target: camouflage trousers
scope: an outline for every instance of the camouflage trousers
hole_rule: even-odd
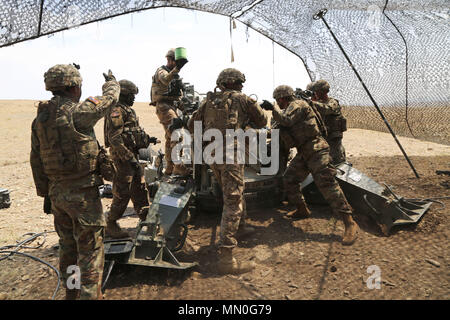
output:
[[[144,183],[141,183],[142,176],[136,173],[129,162],[123,161],[117,158],[113,158],[116,169],[116,174],[113,181],[113,199],[108,220],[113,220],[115,221],[121,218],[127,207],[131,198],[136,214],[140,214],[141,208],[148,205],[147,191]]]
[[[330,150],[331,163],[335,165],[339,164],[346,161],[346,155],[345,150],[342,143],[342,137],[336,137],[338,138],[327,139],[327,143],[329,144]]]
[[[175,146],[177,142],[171,142],[171,133],[168,127],[170,126],[172,119],[178,117],[172,106],[167,102],[158,102],[156,105],[156,113],[160,121],[164,128],[165,132],[165,159],[167,164],[166,171],[172,172],[174,168],[174,164],[172,160],[172,150]]]
[[[239,228],[241,221],[244,223],[245,215],[244,184],[244,164],[211,164],[211,168],[218,182],[222,189],[223,197],[223,208],[220,229],[219,247],[224,247],[233,248],[237,246],[236,234]]]
[[[335,214],[352,214],[352,209],[335,178],[336,170],[330,162],[329,150],[328,145],[323,138],[317,138],[306,143],[298,150],[297,154],[290,163],[283,176],[285,190],[286,190],[289,203],[293,205],[298,206],[305,203],[304,197],[301,192],[300,183],[311,173],[314,179],[315,184],[325,199],[329,204]]]
[[[50,194],[55,229],[59,237],[59,267],[63,284],[68,289],[79,289],[77,288],[68,288],[68,279],[74,273],[68,273],[69,266],[78,266],[80,273],[80,299],[98,299],[102,297],[101,290],[102,279],[104,263],[104,247],[103,243],[104,235],[105,220],[97,186],[80,189],[62,188],[55,188]]]

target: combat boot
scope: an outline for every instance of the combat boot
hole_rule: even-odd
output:
[[[345,227],[342,243],[344,245],[352,245],[355,241],[357,238],[357,236],[359,228],[355,221],[353,219],[351,215],[352,214],[343,214],[343,220]]]
[[[66,291],[65,300],[75,300],[79,299],[80,294],[80,290],[78,289],[67,289],[66,287]]]
[[[105,232],[107,238],[108,237],[109,237],[113,239],[118,239],[127,238],[131,236],[125,231],[121,229],[116,220],[107,220],[107,224]]]
[[[233,248],[220,248],[219,252],[219,256],[217,268],[220,274],[240,274],[248,272],[254,269],[257,265],[252,261],[239,261],[234,258],[232,252]]]
[[[291,211],[286,214],[287,217],[293,219],[302,219],[307,218],[311,216],[311,213],[305,202],[302,202],[302,203],[298,205],[296,209]]]

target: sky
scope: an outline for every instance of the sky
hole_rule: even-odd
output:
[[[185,47],[189,63],[185,65],[180,74],[184,81],[194,85],[197,92],[205,93],[214,89],[217,76],[223,69],[231,67],[238,69],[246,75],[243,92],[249,95],[254,93],[260,101],[272,98],[273,89],[278,85],[285,84],[304,89],[310,80],[301,60],[296,56],[267,38],[237,21],[231,37],[229,18],[219,15],[178,8],[160,8],[126,15],[90,24],[0,49],[0,99],[29,99],[38,100],[51,98],[51,93],[45,90],[43,75],[54,64],[67,64],[75,62],[81,66],[80,72],[83,78],[82,91],[82,99],[101,94],[101,87],[104,81],[102,74],[110,68],[118,80],[125,79],[133,81],[140,89],[135,101],[147,103],[150,99],[151,79],[157,68],[166,63],[165,55],[170,48]],[[234,62],[231,62],[231,47],[233,46]]]

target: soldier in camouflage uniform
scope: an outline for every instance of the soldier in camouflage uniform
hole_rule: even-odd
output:
[[[105,76],[106,81],[102,88],[103,96],[91,97],[80,103],[82,77],[73,65],[55,65],[44,74],[46,89],[54,94],[52,99],[39,104],[37,115],[32,124],[32,133],[30,162],[38,196],[45,197],[45,203],[51,202],[51,211],[54,216],[54,225],[59,236],[60,270],[63,282],[66,287],[66,299],[102,299],[101,285],[104,262],[104,248],[103,244],[105,221],[100,200],[98,186],[104,183],[100,176],[97,161],[99,150],[93,127],[102,118],[118,100],[120,87],[111,72]],[[67,288],[68,267],[72,265],[79,266],[81,274],[81,290]]]
[[[346,161],[346,157],[345,150],[342,143],[343,136],[343,132],[347,130],[346,121],[345,117],[342,114],[341,106],[339,104],[338,100],[328,97],[328,94],[330,87],[327,81],[323,80],[319,80],[310,84],[310,90],[314,92],[314,96],[312,98],[314,105],[320,114],[323,120],[327,130],[326,140],[330,147],[330,155],[332,159],[332,163],[336,165]]]
[[[164,173],[168,175],[175,174],[183,174],[186,172],[186,168],[181,164],[175,165],[172,160],[172,150],[177,143],[176,141],[171,141],[171,132],[169,128],[174,118],[177,118],[175,103],[181,100],[181,96],[168,96],[169,85],[172,80],[179,78],[179,73],[185,62],[179,62],[175,61],[175,53],[174,49],[170,49],[166,55],[167,60],[167,64],[158,68],[152,78],[151,97],[151,101],[150,105],[154,105],[156,108],[156,113],[165,131],[165,157],[167,165]]]
[[[345,230],[342,243],[346,245],[352,244],[357,236],[358,227],[352,218],[352,209],[335,179],[336,169],[330,164],[329,147],[326,141],[321,135],[321,130],[319,129],[317,117],[312,108],[305,101],[296,99],[292,87],[283,85],[276,88],[273,93],[273,98],[276,99],[277,104],[273,106],[266,101],[262,106],[268,110],[272,109],[274,119],[280,124],[281,132],[280,136],[288,146],[296,147],[297,153],[286,170],[283,176],[285,187],[290,204],[295,205],[296,209],[287,215],[293,218],[305,218],[311,215],[303,197],[299,184],[311,173],[318,188],[332,208],[334,213],[343,215]]]
[[[218,269],[220,273],[243,273],[252,270],[255,266],[254,262],[237,261],[232,253],[237,244],[236,235],[239,229],[247,228],[244,220],[245,204],[243,193],[244,189],[244,164],[237,164],[237,145],[235,140],[234,151],[234,164],[225,164],[226,151],[225,146],[226,129],[245,129],[247,124],[251,122],[257,128],[263,128],[267,123],[267,117],[257,102],[241,92],[246,77],[238,70],[229,68],[222,71],[218,77],[216,83],[220,91],[209,92],[188,123],[189,130],[193,133],[194,121],[201,121],[205,131],[209,129],[219,129],[224,137],[223,164],[214,163],[210,166],[223,192],[223,208],[220,231]]]
[[[132,107],[138,90],[137,86],[132,82],[128,80],[119,80],[120,92],[119,103],[114,107],[110,111],[105,118],[104,130],[105,146],[110,148],[110,152],[112,156],[116,170],[116,174],[113,181],[113,199],[110,212],[107,217],[106,236],[113,238],[124,238],[130,236],[127,232],[121,229],[117,222],[122,216],[127,207],[128,203],[131,198],[136,212],[141,219],[145,219],[144,213],[140,210],[148,204],[147,194],[143,177],[143,172],[138,160],[139,149],[143,148],[147,148],[150,143],[156,144],[158,141],[156,137],[151,137],[139,126],[139,122],[135,111]]]

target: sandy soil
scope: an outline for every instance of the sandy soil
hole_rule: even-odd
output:
[[[361,214],[355,214],[361,228],[359,239],[352,247],[344,247],[340,243],[344,225],[339,217],[332,217],[328,207],[313,206],[313,218],[293,222],[284,218],[285,209],[281,208],[249,213],[250,220],[257,230],[255,234],[241,241],[236,253],[253,259],[257,264],[256,270],[241,276],[220,276],[214,273],[214,244],[218,237],[219,217],[200,213],[189,227],[188,244],[178,257],[184,261],[197,261],[201,264],[193,270],[183,272],[141,267],[119,266],[114,269],[105,294],[106,299],[450,299],[449,256],[449,212],[450,200],[444,198],[442,205],[435,203],[418,224],[395,228],[389,237],[384,237],[375,225]],[[357,168],[380,183],[384,182],[392,186],[398,194],[407,198],[450,197],[450,177],[436,174],[435,170],[450,170],[450,147],[408,138],[399,138],[422,178],[416,179],[390,134],[351,128],[344,136],[344,142],[350,162]],[[3,138],[3,150],[0,154],[0,187],[10,189],[12,204],[10,208],[0,210],[0,246],[14,244],[25,232],[53,231],[53,216],[42,213],[42,199],[36,196],[29,162],[30,140],[30,126],[36,112],[33,101],[0,101],[0,108],[6,116],[0,121],[0,132]],[[50,299],[57,283],[54,272],[42,264],[16,255],[0,262],[0,299]],[[148,133],[163,140],[164,135],[153,109],[144,103],[137,103],[136,108],[141,124]],[[57,267],[57,234],[49,233],[43,246],[38,249],[27,249],[22,251],[38,256]],[[368,289],[366,282],[370,275],[366,269],[373,264],[380,268],[382,281],[381,289]],[[138,222],[130,205],[120,224],[132,231]],[[97,137],[103,143],[103,120],[96,127]],[[104,210],[108,210],[111,200],[103,198]],[[63,290],[59,290],[57,299],[63,299]]]

